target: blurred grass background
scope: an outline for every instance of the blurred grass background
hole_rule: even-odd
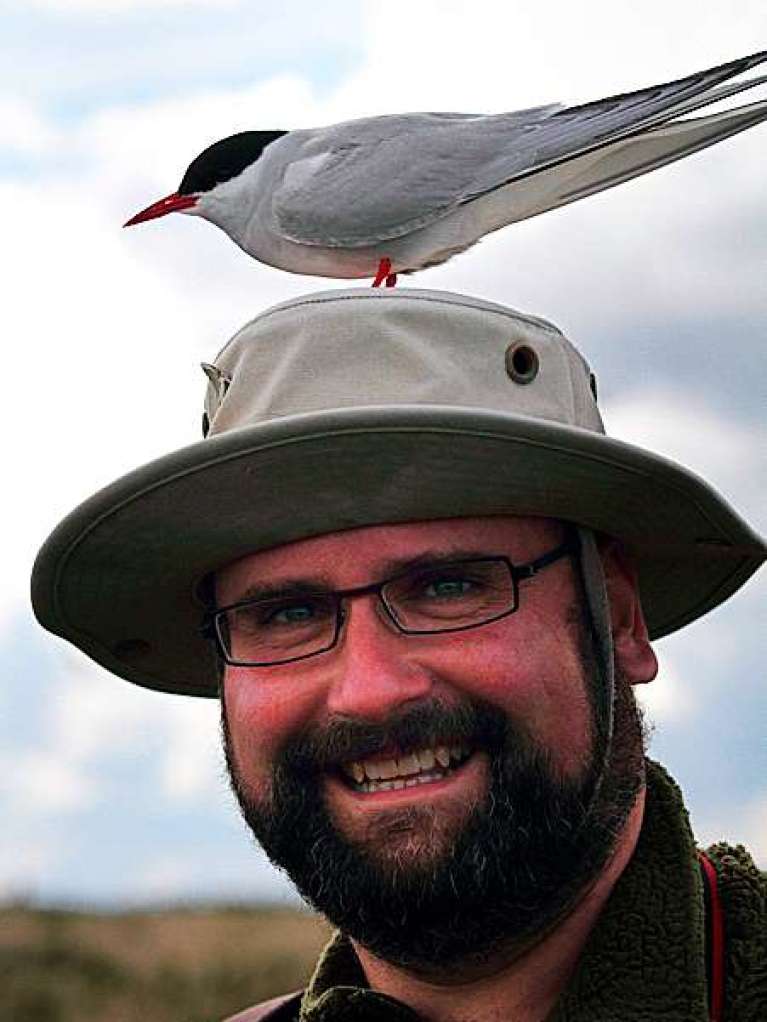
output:
[[[305,912],[280,908],[220,906],[100,913],[10,905],[0,908],[0,1019],[4,1022],[206,1022],[215,1022],[253,1003],[305,985],[330,931],[324,920]]]

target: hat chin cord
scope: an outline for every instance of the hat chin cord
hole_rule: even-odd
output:
[[[597,665],[595,683],[593,687],[596,728],[594,737],[595,749],[601,749],[601,760],[586,811],[586,817],[590,816],[596,806],[608,769],[612,751],[614,715],[615,673],[610,611],[602,562],[593,531],[577,525],[578,551],[576,559],[581,587],[588,613],[592,644]]]

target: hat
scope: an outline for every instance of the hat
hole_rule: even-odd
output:
[[[276,305],[247,324],[206,368],[205,439],[134,470],[81,504],[52,533],[38,555],[31,584],[37,619],[114,673],[149,688],[188,694],[217,694],[216,654],[200,629],[205,609],[200,582],[218,568],[249,553],[315,535],[373,524],[500,514],[549,516],[619,537],[637,562],[642,600],[651,638],[669,633],[718,605],[743,584],[766,556],[763,542],[714,490],[696,476],[661,456],[607,437],[597,408],[595,378],[574,346],[550,323],[480,299],[430,290],[354,288],[313,294]]]

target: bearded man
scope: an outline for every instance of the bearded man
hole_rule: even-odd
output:
[[[115,673],[146,687],[220,697],[227,764],[243,817],[272,860],[338,929],[306,991],[242,1011],[236,1020],[495,1022],[694,1022],[758,1022],[767,1013],[766,883],[741,845],[697,851],[678,788],[661,767],[647,758],[633,686],[653,680],[658,666],[649,641],[685,625],[730,597],[764,560],[766,546],[719,496],[684,468],[604,435],[593,377],[581,356],[552,324],[484,301],[432,291],[373,292],[350,289],[303,297],[273,308],[246,326],[206,369],[205,440],[133,472],[80,507],[53,533],[38,557],[32,589],[38,618]]]

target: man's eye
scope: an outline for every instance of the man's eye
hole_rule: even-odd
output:
[[[304,602],[280,606],[272,608],[264,615],[263,626],[302,624],[313,620],[317,615],[317,608],[312,602]]]
[[[292,601],[270,601],[245,605],[229,612],[229,628],[241,635],[256,635],[267,631],[303,627],[323,619],[325,609],[320,601],[314,601],[310,599],[299,599]]]
[[[423,596],[430,598],[457,598],[475,592],[476,583],[464,578],[451,578],[447,577],[433,579],[424,584],[422,591]]]

